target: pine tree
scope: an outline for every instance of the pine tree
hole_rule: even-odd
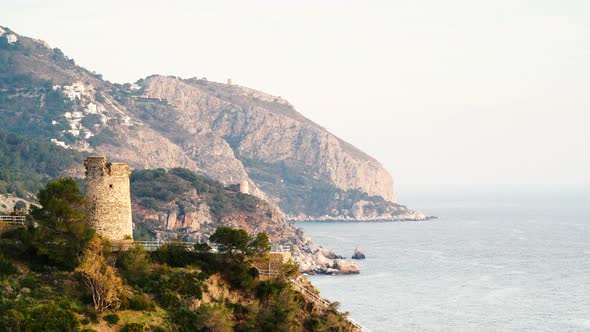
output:
[[[32,215],[38,226],[35,230],[34,240],[38,255],[43,256],[52,264],[62,269],[71,270],[75,268],[78,258],[95,232],[87,224],[87,217],[84,204],[84,198],[80,192],[76,183],[72,178],[61,178],[48,183],[45,188],[40,190],[38,197],[41,208],[32,207]]]

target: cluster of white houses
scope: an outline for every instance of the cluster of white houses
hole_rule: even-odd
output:
[[[102,126],[106,126],[108,122],[112,118],[107,115],[104,107],[100,104],[95,104],[93,98],[94,90],[91,85],[86,86],[81,82],[75,82],[70,85],[53,85],[53,90],[62,92],[64,96],[78,104],[82,104],[84,108],[81,110],[76,110],[68,111],[63,114],[67,122],[69,128],[62,132],[86,140],[92,137],[97,130]],[[119,119],[121,125],[127,126],[131,126],[132,122],[130,117],[121,111]],[[82,120],[89,115],[94,115],[98,117],[93,121],[92,127],[86,127],[82,124]],[[51,142],[61,147],[70,148],[66,143],[54,137]],[[56,125],[61,121],[53,120],[52,124]],[[86,144],[88,143],[80,140],[79,144]]]
[[[100,120],[103,125],[106,125],[108,119],[104,113],[104,108],[100,105],[89,102],[83,111],[77,111],[65,112],[64,115],[70,128],[65,131],[75,137],[83,137],[84,139],[88,139],[94,135],[89,128],[85,128],[81,123],[82,119],[87,115],[92,114],[100,115]],[[67,98],[73,101],[77,99],[80,100],[84,97],[90,96],[91,89],[86,89],[85,85],[81,82],[76,82],[71,85],[66,85],[62,86],[58,85],[53,85],[53,90],[61,90]],[[52,143],[63,146],[62,142],[56,140],[55,142]],[[57,124],[56,120],[53,124]]]
[[[79,82],[76,82],[71,85],[65,85],[62,87],[59,85],[55,85],[53,86],[53,90],[58,90],[61,88],[63,93],[72,101],[76,99],[76,98],[81,99],[83,95],[84,96],[88,95],[88,92],[85,87],[83,83]]]

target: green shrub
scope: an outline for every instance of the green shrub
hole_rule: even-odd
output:
[[[321,328],[323,324],[322,323],[318,318],[314,317],[310,318],[309,318],[304,321],[303,326],[305,330],[311,332],[320,330],[320,326]]]
[[[143,247],[140,245],[136,245],[126,251],[122,251],[118,254],[116,265],[120,273],[129,284],[141,287],[147,282],[151,268],[151,262],[148,253],[144,251]]]
[[[277,279],[272,280],[274,281],[265,281],[258,283],[255,290],[255,294],[258,299],[267,301],[273,296],[275,296],[281,292],[287,287],[287,283]]]
[[[180,300],[174,292],[167,290],[160,295],[158,299],[160,304],[163,307],[167,309],[172,309],[178,307],[180,304]]]
[[[92,322],[94,323],[98,323],[98,317],[99,319],[97,312],[92,308],[94,307],[87,307],[85,312],[84,313],[87,318]],[[92,300],[89,302],[92,303]]]
[[[10,275],[16,274],[18,271],[16,267],[7,259],[1,254],[0,255],[0,279],[2,279]]]
[[[26,275],[20,280],[20,283],[21,287],[26,287],[32,290],[34,290],[38,287],[39,283],[40,282],[38,277],[34,274],[30,273]]]
[[[195,257],[183,244],[171,242],[173,243],[167,243],[163,245],[157,250],[153,252],[152,257],[157,261],[161,263],[166,264],[172,267],[184,267],[188,265],[196,263]]]
[[[230,284],[233,288],[243,290],[252,290],[256,285],[256,280],[259,274],[257,269],[250,266],[246,264],[232,263],[228,263],[228,264],[222,275]]]
[[[25,315],[18,310],[14,309],[10,309],[6,310],[2,310],[0,318],[0,331],[19,331],[23,325],[25,321]]]
[[[147,327],[144,325],[146,324],[138,323],[127,323],[121,328],[120,332],[147,332]]]
[[[142,198],[139,204],[147,208],[156,210],[159,208],[159,204],[157,200],[155,198],[151,197]]]
[[[208,253],[211,249],[211,247],[206,243],[195,243],[193,248],[196,253]]]
[[[198,331],[202,329],[204,326],[203,318],[201,317],[195,312],[186,307],[182,307],[173,311],[171,314],[171,318],[173,322],[177,327],[180,332]]]
[[[154,310],[155,306],[155,305],[151,299],[150,299],[146,296],[142,294],[135,294],[130,298],[128,300],[128,307],[130,310],[134,310],[141,311],[150,310],[148,311]]]
[[[296,324],[296,313],[300,310],[300,306],[295,299],[294,293],[287,288],[279,293],[270,297],[267,305],[262,306],[256,317],[257,330],[264,331],[289,331],[293,329]]]
[[[202,299],[201,281],[204,279],[201,279],[202,274],[198,273],[174,272],[170,277],[169,281],[163,286],[169,289],[175,290],[177,292],[181,295],[189,296],[194,297],[198,299]]]
[[[62,308],[66,310],[70,310],[76,312],[76,313],[80,313],[84,312],[84,308],[74,299],[69,297],[63,296],[57,301],[57,304]]]
[[[103,319],[110,325],[114,325],[118,323],[120,319],[120,317],[116,314],[109,314],[103,317]]]
[[[25,331],[74,331],[79,327],[79,322],[74,314],[61,308],[55,304],[39,305],[28,312],[27,319],[25,326]]]

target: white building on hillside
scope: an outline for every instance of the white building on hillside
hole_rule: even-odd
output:
[[[81,94],[73,89],[73,86],[63,86],[63,91],[66,96],[71,100],[75,100],[77,98],[81,98]]]
[[[98,112],[97,105],[91,102],[91,103],[88,104],[85,110],[86,113],[93,114],[97,114]]]
[[[83,135],[85,139],[89,139],[91,137],[95,135],[91,132],[91,131],[87,129],[83,129],[82,132]]]
[[[131,118],[129,116],[125,115],[122,119],[122,125],[129,126],[133,125],[132,124],[131,122]]]
[[[50,140],[52,141],[51,142],[58,146],[64,147],[65,148],[69,148],[69,147],[65,142],[58,140],[54,138]]]
[[[1,26],[0,29],[0,36],[3,36],[6,32]]]
[[[77,98],[81,98],[83,94],[84,95],[86,94],[86,90],[82,82],[77,82],[75,83],[74,83],[70,86],[63,86],[63,90],[65,95],[71,100],[75,100]]]
[[[16,35],[12,34],[8,35],[7,34],[7,38],[6,36],[8,43],[10,43],[11,44],[17,42],[18,39]]]
[[[67,131],[67,132],[71,134],[75,137],[78,137],[80,134],[80,130],[78,129],[71,129]]]

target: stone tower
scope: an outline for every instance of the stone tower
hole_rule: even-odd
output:
[[[96,230],[97,234],[112,241],[117,241],[132,238],[133,233],[129,176],[131,172],[129,166],[125,163],[107,163],[106,157],[100,156],[98,157],[88,157],[84,163],[86,171],[86,178],[87,182],[86,193],[86,202],[89,224]]]
[[[240,193],[245,194],[249,194],[249,184],[247,180],[245,179],[241,181],[239,186],[240,192]]]

